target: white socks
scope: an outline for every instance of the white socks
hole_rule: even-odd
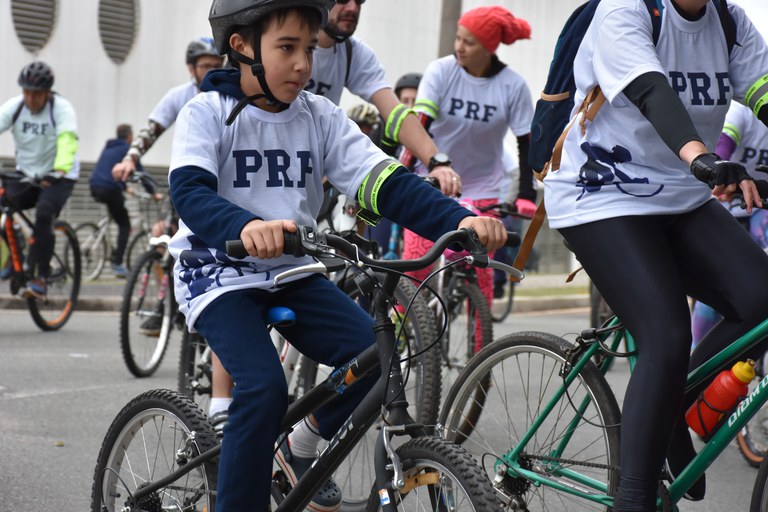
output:
[[[229,406],[232,401],[232,398],[218,397],[220,398],[211,398],[209,406],[208,416],[211,417],[215,414],[221,411],[227,411]]]
[[[313,459],[317,457],[317,448],[320,441],[321,437],[316,427],[312,426],[306,417],[295,426],[294,430],[289,435],[290,449],[292,454],[296,457],[303,458],[309,458]]]

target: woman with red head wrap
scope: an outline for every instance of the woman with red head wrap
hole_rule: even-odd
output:
[[[530,129],[533,111],[532,97],[523,78],[500,60],[495,53],[500,43],[511,44],[520,39],[530,39],[531,29],[528,23],[498,5],[473,9],[463,14],[459,20],[454,47],[455,53],[432,62],[426,70],[420,83],[414,108],[420,115],[438,147],[452,157],[452,167],[461,176],[462,190],[462,201],[469,201],[480,207],[498,202],[505,170],[502,162],[504,137],[510,129],[517,138],[520,164],[520,188],[515,204],[521,213],[533,215],[536,208],[531,168],[527,163]],[[417,258],[427,251],[431,243],[406,230],[404,253],[405,258]],[[478,270],[478,282],[490,304],[492,300],[492,271]],[[430,167],[445,164],[434,157]],[[415,276],[423,279],[429,273],[425,271]]]

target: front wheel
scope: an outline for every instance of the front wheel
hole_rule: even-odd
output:
[[[171,473],[198,455],[217,446],[216,438],[202,411],[189,399],[169,390],[151,390],[136,397],[119,412],[109,428],[101,446],[95,469],[91,500],[91,512],[118,512],[122,510],[181,510],[193,512],[214,511],[217,468],[216,459],[198,466],[182,477],[136,503],[132,503],[132,495],[138,489]]]
[[[49,274],[46,278],[47,292],[45,299],[27,298],[28,308],[35,324],[44,331],[52,331],[60,329],[70,318],[76,306],[81,282],[81,262],[80,249],[75,232],[68,224],[62,221],[57,221],[54,225],[54,250],[50,263],[50,269]]]
[[[163,256],[157,249],[151,249],[143,254],[130,274],[125,285],[120,316],[120,340],[123,357],[130,372],[137,377],[146,377],[152,375],[157,369],[162,361],[171,333],[175,328],[175,304],[173,300],[170,277],[167,271]]]
[[[550,334],[535,332],[522,332],[500,338],[477,354],[460,375],[445,401],[440,420],[448,439],[460,443],[480,461],[489,476],[495,475],[503,454],[508,468],[499,486],[508,500],[520,509],[534,511],[570,511],[605,510],[604,506],[575,495],[579,493],[593,496],[614,495],[618,484],[620,446],[619,441],[620,412],[614,395],[604,377],[592,362],[587,362],[564,392],[564,378],[561,372],[566,362],[566,352],[571,346],[567,341]],[[478,415],[477,382],[488,382]],[[520,476],[517,470],[535,473],[544,483],[540,485]],[[514,459],[510,453],[527,436],[528,440]],[[537,428],[531,427],[537,418],[541,422]]]
[[[489,480],[469,453],[461,447],[441,439],[432,437],[421,437],[409,441],[396,450],[402,464],[404,473],[404,485],[399,491],[391,491],[386,499],[376,490],[372,491],[367,510],[380,510],[379,504],[383,498],[395,503],[398,511],[421,511],[434,510],[478,512],[493,511],[501,511],[502,507]]]

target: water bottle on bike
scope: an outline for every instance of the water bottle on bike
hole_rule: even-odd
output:
[[[686,413],[686,420],[688,424],[696,433],[705,438],[710,436],[722,418],[739,402],[748,395],[748,385],[755,377],[755,362],[749,359],[745,362],[737,362],[731,369],[722,371],[691,406]]]

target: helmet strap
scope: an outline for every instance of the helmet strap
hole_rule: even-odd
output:
[[[267,84],[264,67],[261,61],[260,42],[260,37],[256,36],[253,47],[255,60],[233,49],[230,52],[233,58],[239,62],[250,67],[252,73],[257,79],[264,94],[257,94],[241,99],[230,114],[226,122],[227,126],[231,124],[239,113],[248,104],[262,98],[266,98],[268,105],[272,105],[277,106],[282,109],[288,108],[289,105],[277,99],[271,92]]]

